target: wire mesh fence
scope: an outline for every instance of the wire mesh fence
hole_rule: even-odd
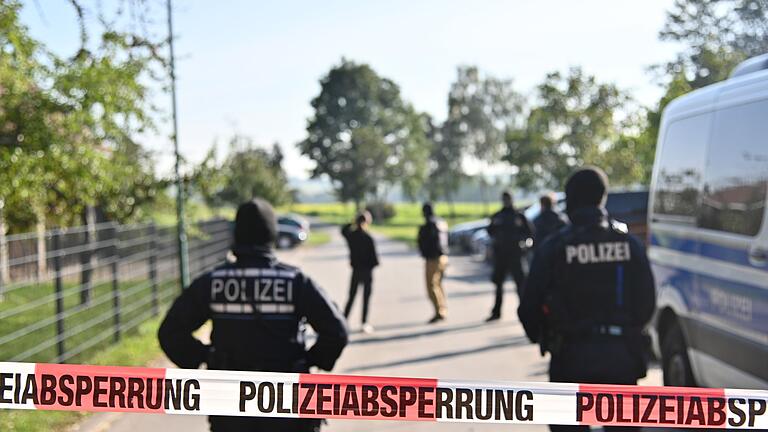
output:
[[[34,233],[6,236],[0,281],[0,361],[9,361],[74,363],[85,360],[94,353],[119,340],[149,318],[159,315],[163,308],[180,292],[176,228],[149,224],[123,225],[104,223],[95,225],[47,231],[42,236]],[[191,231],[195,233],[189,241],[190,273],[196,275],[224,262],[231,242],[231,224],[224,219],[198,223]]]

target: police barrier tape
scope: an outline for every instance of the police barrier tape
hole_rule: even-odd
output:
[[[511,382],[484,382],[410,378],[232,371],[20,363],[0,363],[0,409],[98,411],[269,417],[389,420],[523,424],[617,425],[743,429],[768,428],[768,390],[752,390]]]

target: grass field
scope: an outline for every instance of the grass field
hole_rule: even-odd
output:
[[[9,339],[0,344],[2,348],[1,360],[12,360],[38,362],[54,362],[57,355],[55,297],[53,284],[48,282],[28,285],[8,293],[0,304],[0,340]],[[64,283],[63,296],[64,311],[63,315],[64,343],[67,354],[66,361],[72,363],[82,362],[112,344],[115,336],[114,315],[115,310],[112,284],[108,282],[93,285],[91,301],[81,305],[79,283]],[[150,282],[146,280],[121,281],[118,286],[119,291],[121,328],[131,332],[143,321],[152,317],[152,288]],[[177,293],[178,287],[176,280],[168,280],[158,284],[158,299],[160,304],[165,304]]]
[[[372,227],[374,231],[396,240],[403,241],[411,244],[415,244],[418,228],[423,222],[423,218],[421,214],[421,204],[413,203],[400,203],[394,204],[396,215],[387,221],[375,223]],[[336,224],[346,223],[352,220],[355,214],[354,205],[341,203],[319,203],[317,204],[294,204],[284,210],[318,218],[325,222]],[[498,210],[498,204],[491,204],[487,206],[481,203],[456,203],[452,205],[445,203],[435,203],[435,210],[437,215],[445,219],[450,225],[486,217],[491,213]]]
[[[128,336],[123,339],[121,343],[112,346],[95,355],[83,359],[82,363],[98,365],[143,366],[158,358],[161,353],[157,340],[156,335],[159,324],[159,319],[152,319],[141,324]],[[68,430],[69,426],[77,422],[87,415],[86,413],[57,411],[10,411],[0,410],[0,430],[7,432],[51,432]]]

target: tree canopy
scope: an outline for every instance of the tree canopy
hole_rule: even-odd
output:
[[[666,22],[659,35],[662,40],[682,43],[684,47],[675,60],[666,65],[667,75],[672,78],[683,72],[692,88],[699,88],[727,78],[734,66],[746,58],[768,52],[768,0],[675,0],[674,6],[668,11]]]
[[[353,201],[360,204],[368,194],[376,194],[381,184],[402,184],[407,191],[417,191],[426,176],[426,165],[429,154],[428,143],[420,117],[412,107],[401,98],[399,87],[391,80],[381,77],[368,65],[356,63],[343,59],[340,64],[332,68],[321,81],[321,93],[310,102],[315,112],[307,127],[307,138],[299,144],[300,152],[314,161],[316,165],[312,172],[313,178],[325,175],[334,183],[339,198],[343,201]]]
[[[617,110],[624,105],[627,96],[612,84],[598,82],[596,77],[586,74],[579,68],[572,68],[567,75],[556,72],[548,74],[543,83],[537,87],[537,102],[531,109],[523,127],[509,130],[507,137],[507,152],[505,159],[519,170],[516,177],[516,184],[526,189],[545,188],[561,188],[567,178],[577,166],[592,163],[599,163],[602,155],[611,149],[621,132],[616,119]]]
[[[154,126],[145,78],[156,60],[150,51],[136,47],[127,35],[104,31],[96,45],[87,50],[82,48],[70,59],[61,58],[30,37],[28,29],[19,23],[20,1],[0,2],[0,113],[0,198],[7,204],[4,216],[19,230],[36,222],[63,225],[79,222],[85,205],[97,205],[110,219],[123,220],[140,217],[142,204],[151,199],[156,191],[156,179],[150,157],[135,139],[138,134]]]
[[[193,176],[194,190],[199,191],[207,203],[212,207],[236,207],[242,203],[257,197],[265,199],[274,205],[289,203],[291,199],[287,176],[283,168],[283,156],[279,145],[275,144],[269,151],[256,145],[251,138],[243,135],[235,135],[229,139],[229,149],[227,155],[221,163],[216,161],[215,147],[211,149],[203,162],[199,164]]]

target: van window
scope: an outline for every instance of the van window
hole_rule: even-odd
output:
[[[716,113],[703,189],[699,227],[749,236],[755,236],[761,228],[765,204],[768,175],[768,101],[761,101],[724,109]]]
[[[711,114],[709,113],[676,121],[670,124],[667,128],[666,136],[663,142],[662,153],[659,165],[654,201],[654,212],[658,215],[672,216],[671,221],[694,224],[696,220],[703,168],[705,163],[705,153],[708,135],[710,127]]]

